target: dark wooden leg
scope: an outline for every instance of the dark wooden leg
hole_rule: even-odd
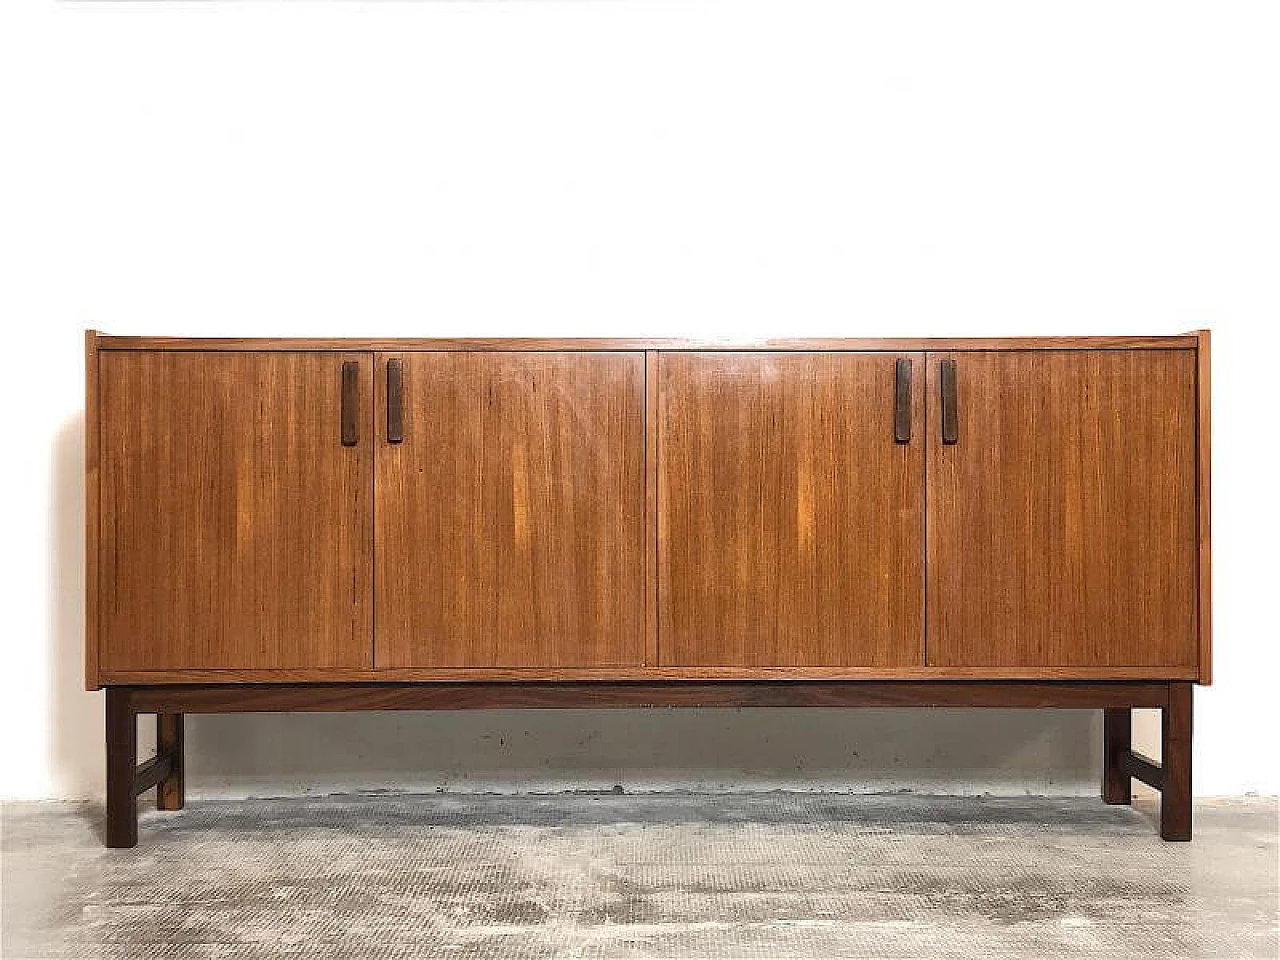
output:
[[[136,742],[136,718],[130,702],[130,694],[127,688],[108,687],[106,691],[107,807],[106,842],[108,847],[119,848],[135,847],[137,843],[137,818],[135,780],[137,747]]]
[[[184,804],[184,715],[172,713],[157,715],[157,755],[169,755],[171,761],[170,770],[167,776],[157,783],[157,807],[161,810],[181,810]]]
[[[1102,799],[1109,804],[1130,804],[1132,800],[1132,781],[1127,769],[1126,759],[1131,747],[1131,710],[1126,708],[1104,710],[1104,757],[1102,787]]]
[[[1192,684],[1188,682],[1174,682],[1169,684],[1169,704],[1162,712],[1162,755],[1163,783],[1161,801],[1161,837],[1167,841],[1190,841],[1192,833]]]

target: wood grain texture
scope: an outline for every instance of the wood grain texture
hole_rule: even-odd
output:
[[[182,809],[185,802],[185,770],[184,715],[180,713],[161,713],[156,715],[156,731],[157,755],[167,757],[169,761],[168,775],[157,784],[157,809],[170,811]]]
[[[1132,746],[1132,711],[1127,707],[1104,710],[1103,753],[1103,767],[1101,793],[1103,801],[1108,804],[1129,805],[1132,801],[1132,789],[1131,778],[1127,770],[1126,761]]]
[[[137,722],[133,708],[130,688],[108,687],[105,694],[106,796],[106,846],[110,848],[130,848],[137,844],[137,792],[135,788],[137,765]]]
[[[1197,404],[1197,498],[1198,568],[1199,684],[1208,685],[1212,682],[1212,573],[1211,550],[1211,445],[1210,330],[1197,331],[1196,376]]]
[[[959,443],[941,445],[936,403],[930,406],[928,486],[929,664],[1006,667],[1144,665],[1198,669],[1196,635],[1195,353],[1131,351],[1124,352],[955,354],[958,388]],[[938,366],[948,355],[929,355],[930,390],[938,391]]]
[[[100,688],[100,668],[99,583],[100,502],[99,401],[99,366],[98,333],[87,329],[85,336],[85,404],[83,435],[85,471],[85,603],[84,647],[85,689],[91,691]]]
[[[372,370],[369,356],[306,354],[109,353],[100,355],[102,535],[100,548],[101,582],[96,598],[102,623],[102,670],[371,668],[371,443],[341,447],[339,403],[343,360],[361,364],[361,435],[372,436]]]
[[[766,683],[553,683],[405,684],[229,685],[124,687],[133,709],[139,712],[179,712],[183,713],[536,708],[750,707],[899,707],[918,706],[1100,709],[1124,707],[1163,708],[1169,701],[1168,683],[1117,682],[1085,683],[988,682],[809,682],[781,681]]]
[[[1169,687],[1168,704],[1162,712],[1162,743],[1161,764],[1163,783],[1161,787],[1160,828],[1161,838],[1167,841],[1190,841],[1192,837],[1193,687],[1191,683],[1171,683]]]
[[[659,486],[660,654],[663,665],[841,665],[886,666],[923,664],[923,443],[895,443],[895,354],[666,354],[661,360]],[[923,375],[912,379],[913,421],[922,423]]]
[[[403,363],[404,443],[379,446],[377,459],[376,658],[378,667],[547,666],[639,665],[644,650],[645,504],[644,453],[644,354],[539,353],[399,353]]]
[[[105,337],[86,331],[86,592],[85,657],[86,687],[93,690],[103,683],[196,683],[221,678],[245,682],[295,682],[345,679],[355,682],[378,679],[480,682],[502,678],[520,681],[614,679],[635,680],[717,680],[775,679],[783,675],[809,679],[915,677],[932,680],[963,678],[975,680],[1000,676],[1029,679],[1144,678],[1209,682],[1211,667],[1211,634],[1209,516],[1209,338],[1207,330],[1175,338],[1028,338],[944,340],[863,339],[708,342],[688,340],[323,340],[202,340]],[[834,351],[825,358],[831,363],[856,359],[855,349],[874,351],[869,358],[891,366],[897,355],[893,352],[905,346],[947,348],[959,364],[961,408],[966,400],[965,369],[972,363],[996,363],[1003,356],[1019,363],[1039,363],[1063,356],[1081,364],[1125,365],[1135,356],[1155,364],[1176,363],[1177,355],[1194,356],[1194,396],[1191,419],[1196,448],[1191,458],[1194,473],[1195,505],[1193,541],[1195,553],[1190,595],[1156,578],[1156,588],[1183,597],[1192,596],[1199,643],[1195,658],[1189,660],[1176,651],[1165,658],[1159,647],[1136,639],[1127,647],[1094,640],[1111,659],[1096,659],[1097,649],[1072,662],[1045,662],[1046,650],[1038,649],[1026,663],[932,663],[926,667],[916,663],[776,664],[772,655],[753,645],[755,659],[745,663],[705,662],[678,666],[663,658],[661,637],[670,627],[658,622],[659,612],[667,613],[658,595],[670,541],[660,542],[664,567],[659,569],[659,517],[665,513],[659,495],[666,473],[660,475],[658,450],[661,444],[661,367],[697,359],[699,345],[725,349],[715,356],[730,364],[756,360],[756,350],[773,351],[763,358],[786,363],[806,361],[812,348]],[[193,639],[196,633],[205,633],[200,616],[188,617],[176,645],[163,641],[168,650],[157,659],[142,648],[148,640],[138,640],[129,624],[113,623],[109,637],[104,634],[104,578],[100,564],[110,560],[101,529],[105,523],[100,490],[105,461],[101,451],[99,366],[114,370],[133,363],[196,362],[205,356],[216,363],[252,363],[256,355],[266,364],[285,357],[307,358],[305,362],[341,361],[341,349],[387,343],[405,349],[403,356],[442,358],[465,356],[457,351],[472,350],[492,356],[535,360],[550,349],[560,348],[550,356],[586,359],[605,356],[618,362],[640,357],[633,350],[644,345],[650,349],[642,358],[641,426],[638,432],[642,452],[640,523],[643,533],[639,551],[641,574],[630,579],[641,598],[639,654],[621,662],[595,659],[599,650],[636,649],[630,629],[601,631],[594,650],[586,650],[589,666],[571,662],[533,663],[526,659],[504,657],[505,663],[413,663],[375,671],[367,644],[362,662],[301,662],[306,658],[274,659],[281,651],[264,647],[230,651],[214,634],[226,626],[217,624],[202,640]],[[1113,480],[1132,477],[1122,496],[1137,502],[1137,489],[1147,489],[1141,475],[1162,469],[1131,458],[1133,438],[1124,439],[1115,424],[1095,425],[1099,448],[1107,451],[1093,477],[1088,476],[1086,450],[1063,468],[1081,499],[1048,518],[1030,516],[1025,526],[1061,534],[1086,518],[1086,503],[1099,504],[1087,496],[1092,481],[1096,493]],[[1133,557],[1134,526],[1150,520],[1154,505],[1144,504],[1137,514],[1107,498],[1105,511],[1098,507],[1091,520],[1121,521],[1116,527],[1122,542],[1118,548],[1114,529],[1094,523],[1088,552],[1107,568],[1106,576],[1087,577],[1083,603],[1068,615],[1088,620],[1098,611],[1099,579],[1110,582],[1119,562]],[[168,400],[157,402],[140,388],[120,406],[140,422],[151,422],[151,428],[185,424],[191,418],[180,411],[170,414]],[[1061,387],[1049,397],[1028,394],[1014,406],[1036,423],[1048,422],[1049,416],[1035,405],[1064,397],[1085,397],[1084,412],[1101,410],[1097,389],[1084,389],[1087,377],[1080,377],[1075,391]],[[157,491],[157,504],[150,514],[136,506],[131,521],[142,536],[155,535],[175,513],[160,511],[166,497],[188,509],[181,486]],[[1146,616],[1159,605],[1156,599],[1134,602],[1135,594],[1149,590],[1151,578],[1121,578],[1112,604],[1132,617]],[[368,366],[362,366],[359,448],[369,458],[375,419]],[[934,458],[946,456],[936,449],[936,401],[931,407],[925,397],[912,401],[929,409],[930,425],[927,432],[917,423],[911,443],[900,447],[920,448],[921,443],[930,443],[930,468],[936,474]],[[1059,468],[1043,466],[1051,457],[1039,445],[1025,443],[1029,476],[1052,479]],[[210,586],[203,599],[183,596],[181,602],[203,604],[202,610],[220,609],[228,594]],[[1153,396],[1127,388],[1129,400],[1152,416],[1158,406]],[[1182,431],[1188,418],[1184,409],[1156,424],[1161,429]],[[162,596],[138,589],[128,604],[166,603]],[[190,403],[188,377],[169,377],[168,385]],[[962,420],[959,445],[950,449],[959,456],[974,426]],[[1043,634],[1037,640],[1036,629],[1047,629],[1032,622],[1030,631],[1018,631],[1033,646],[1045,643]],[[798,498],[792,498],[793,529],[798,530],[801,510]],[[151,437],[156,449],[170,453],[174,441]],[[259,475],[277,469],[270,457],[263,452]],[[380,392],[377,430],[382,431],[386,412]],[[207,509],[212,498],[196,495],[193,509]],[[1026,596],[1001,594],[995,602],[997,609],[1012,596],[1015,604]],[[924,379],[925,370],[914,370],[913,394]],[[131,615],[145,628],[151,617],[136,610]],[[209,451],[204,469],[212,471],[211,462],[225,451]],[[785,495],[773,498],[779,515],[788,502]],[[983,483],[973,483],[968,491],[980,499]],[[126,468],[142,478],[147,468],[140,464]],[[998,559],[1006,553],[1003,542],[990,553]],[[214,569],[214,576],[227,579],[228,567]],[[753,479],[747,483],[758,496],[763,487]],[[162,518],[155,530],[148,529],[152,515]],[[1171,649],[1183,650],[1175,637],[1167,639]],[[993,351],[1000,347],[1015,348],[1019,352],[1003,354]],[[100,652],[108,649],[112,659],[99,663]],[[1185,469],[1186,458],[1178,457],[1175,472]],[[1079,601],[1080,597],[1058,597],[1063,604]],[[1034,585],[1034,568],[1022,586]],[[930,503],[931,524],[939,503]],[[804,590],[813,586],[810,578],[800,582]],[[366,603],[365,617],[372,618],[372,605]],[[765,607],[765,601],[757,597],[748,601]],[[207,537],[196,536],[193,543],[210,542]],[[192,567],[187,578],[200,583]],[[732,417],[741,420],[741,410],[730,410]],[[372,486],[372,468],[370,464],[367,489]],[[187,480],[193,474],[185,467],[181,472]],[[117,636],[126,636],[123,647],[115,641]],[[886,419],[886,433],[892,430],[892,419]],[[1058,617],[1052,629],[1064,630]],[[936,544],[929,543],[931,564]],[[295,481],[295,500],[298,492],[304,485]],[[1102,390],[1112,389],[1104,376]],[[1108,614],[1106,629],[1115,627]],[[886,403],[891,402],[892,390],[885,394]],[[370,575],[365,563],[366,590]],[[369,365],[371,358],[363,357],[360,363]],[[367,531],[373,522],[366,513]],[[201,549],[188,543],[182,549]],[[244,386],[244,378],[230,377]],[[936,563],[930,570],[940,577]],[[371,514],[370,494],[365,503]],[[261,355],[245,352],[259,348]],[[193,648],[198,660],[189,659]],[[206,556],[218,553],[216,545]],[[118,518],[111,519],[113,533]],[[1052,516],[1060,517],[1056,528]],[[209,351],[193,353],[199,347]],[[935,384],[927,387],[936,394]],[[1122,472],[1118,464],[1128,464]]]
[[[645,615],[644,666],[656,666],[660,662],[658,605],[659,573],[657,531],[658,523],[659,396],[661,352],[651,351],[645,354],[645,574],[644,599]]]
[[[619,666],[588,668],[546,667],[505,668],[489,667],[451,668],[386,668],[371,670],[344,669],[103,671],[103,684],[122,685],[158,683],[173,684],[232,682],[251,683],[358,682],[384,681],[389,682],[571,682],[605,680],[633,682],[654,681],[842,680],[1067,680],[1193,680],[1197,675],[1197,666],[1163,667],[1114,665],[1102,667],[814,667],[659,667]]]
[[[1030,350],[1051,349],[1193,349],[1196,345],[1196,335],[1167,336],[1059,336],[988,338],[731,338],[716,339],[674,338],[197,338],[102,336],[99,346],[106,350],[162,350],[233,351],[256,350],[375,352],[428,351],[646,351],[651,350],[674,351],[887,351],[894,352],[991,350],[1006,349]]]

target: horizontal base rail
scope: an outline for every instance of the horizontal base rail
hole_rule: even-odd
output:
[[[1111,707],[1163,708],[1167,704],[1169,683],[1164,681],[926,681],[635,681],[453,682],[333,684],[181,684],[110,688],[124,693],[134,713],[308,712],[372,710],[436,710],[534,708],[751,707],[981,707],[1101,709]]]
[[[1111,708],[1104,711],[1104,761],[1101,798],[1109,804],[1128,804],[1132,802],[1132,780],[1136,779],[1160,792],[1160,834],[1163,839],[1171,841],[1188,841],[1192,834],[1192,685],[1187,682],[1171,682],[1168,686],[1168,700],[1161,713],[1161,759],[1159,763],[1132,749],[1132,710]]]
[[[155,787],[157,807],[163,810],[180,810],[184,803],[184,727],[182,715],[177,712],[147,711],[157,713],[156,742],[156,757],[137,765],[137,711],[128,688],[108,688],[106,694],[107,802],[106,846],[111,847],[133,847],[137,841],[137,796]]]

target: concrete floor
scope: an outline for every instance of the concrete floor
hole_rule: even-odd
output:
[[[137,849],[114,851],[101,848],[101,809],[67,804],[6,804],[3,827],[3,957],[38,958],[344,958],[729,958],[1223,958],[1277,958],[1277,806],[1274,800],[1199,802],[1193,844],[1162,844],[1146,808],[1107,807],[1097,800],[766,794],[741,796],[408,796],[195,803],[180,813],[158,814],[145,799]]]

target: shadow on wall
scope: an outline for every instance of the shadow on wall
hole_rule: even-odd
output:
[[[49,526],[48,615],[47,640],[48,648],[48,755],[50,788],[55,796],[79,798],[102,794],[105,774],[103,695],[84,691],[83,677],[84,552],[83,413],[63,423],[54,435],[51,453],[51,489]]]
[[[188,722],[188,791],[193,797],[317,794],[366,790],[545,792],[568,790],[767,790],[776,789],[966,793],[1096,794],[1100,762],[1101,714],[1086,711],[787,709],[603,711],[474,711],[431,713],[248,715],[193,717]],[[57,430],[52,449],[48,641],[50,782],[54,797],[99,799],[104,792],[103,696],[83,690],[83,416],[76,416]],[[139,731],[140,758],[154,750],[154,725],[145,717]]]

